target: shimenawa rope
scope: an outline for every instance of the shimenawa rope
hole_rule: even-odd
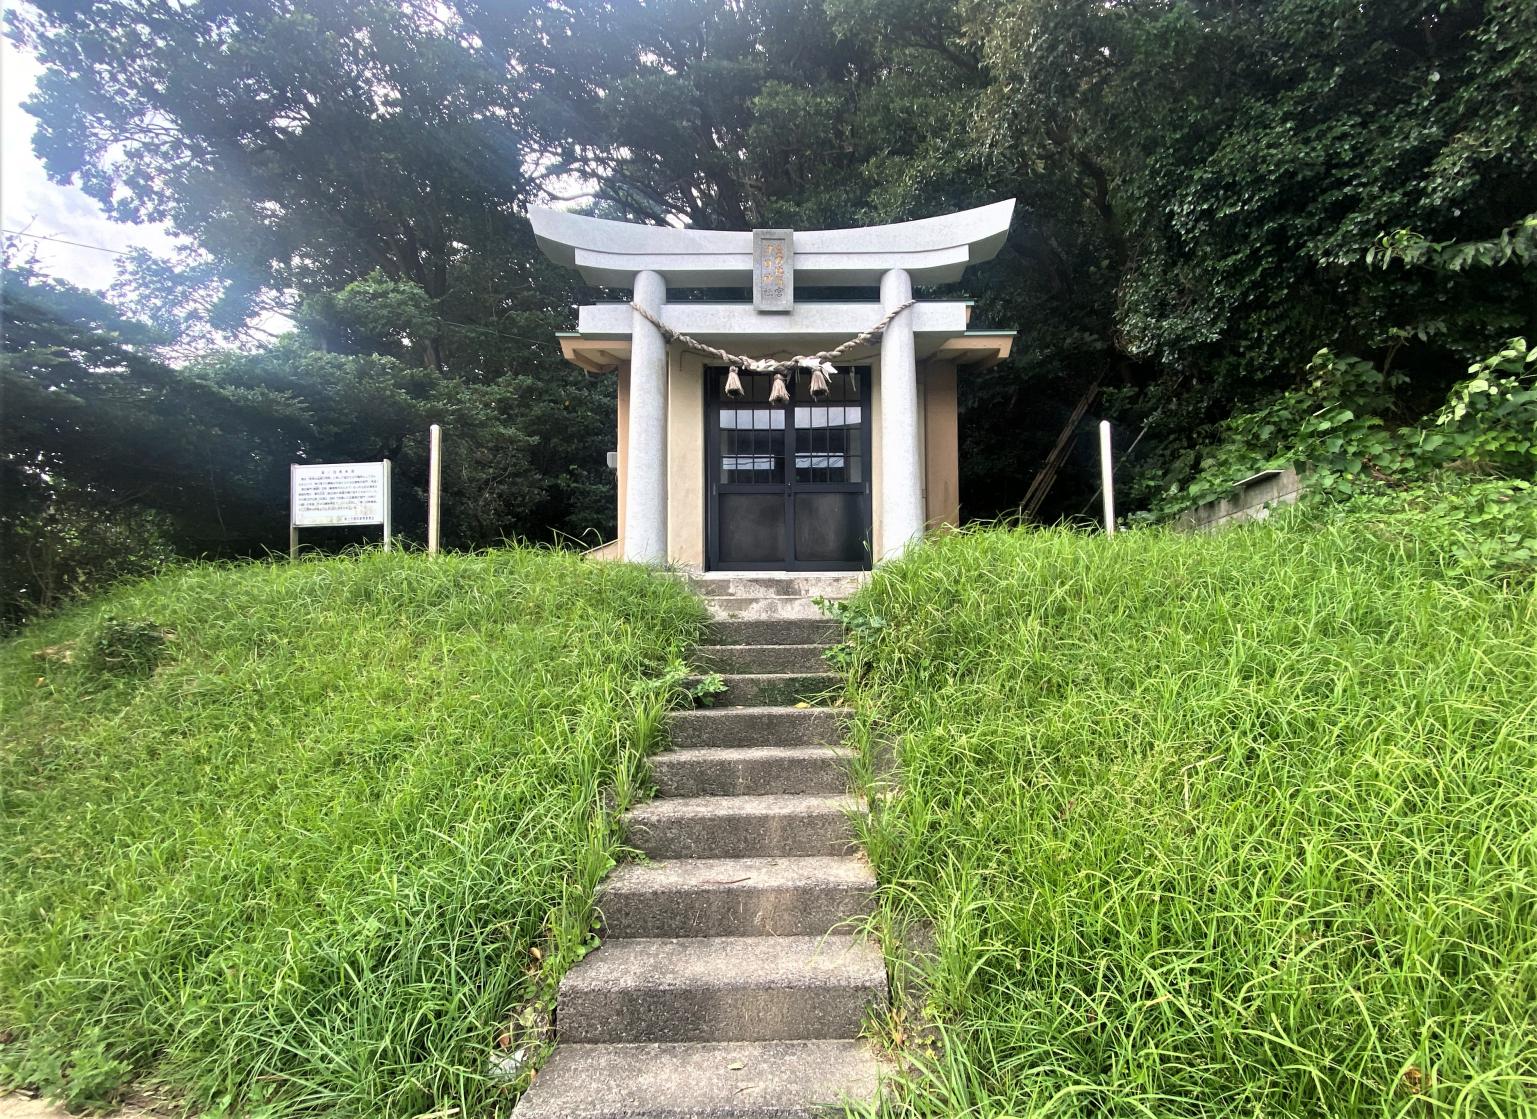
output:
[[[630,307],[657,328],[667,343],[676,341],[697,352],[718,359],[729,366],[724,395],[733,399],[743,395],[739,371],[772,374],[774,378],[769,403],[782,406],[790,401],[785,379],[797,370],[806,370],[810,375],[810,395],[818,400],[828,395],[831,377],[837,374],[832,361],[856,348],[869,343],[881,334],[899,314],[915,305],[916,300],[908,300],[885,315],[878,323],[831,350],[781,360],[734,355],[724,350],[701,342],[666,325],[647,309],[632,301]]]

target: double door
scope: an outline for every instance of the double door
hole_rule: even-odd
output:
[[[742,374],[743,398],[732,400],[724,396],[726,369],[707,367],[706,448],[708,479],[707,540],[709,567],[718,570],[856,570],[870,567],[871,509],[869,415],[870,368],[842,367],[822,401],[812,401],[807,376],[796,377],[789,405],[770,405],[771,376]]]

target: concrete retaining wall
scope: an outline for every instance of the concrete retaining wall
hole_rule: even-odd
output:
[[[1231,496],[1207,502],[1180,514],[1174,521],[1174,527],[1181,531],[1213,531],[1234,524],[1267,518],[1272,507],[1294,504],[1305,486],[1295,466],[1282,469],[1264,471],[1234,485]]]

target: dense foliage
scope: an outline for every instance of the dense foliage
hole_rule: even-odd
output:
[[[1537,569],[1537,351],[1529,351],[1523,339],[1513,339],[1500,351],[1473,365],[1440,405],[1422,418],[1403,417],[1395,393],[1405,379],[1357,358],[1339,358],[1325,349],[1313,358],[1308,385],[1282,394],[1264,407],[1235,416],[1221,427],[1221,439],[1188,489],[1170,492],[1162,505],[1169,509],[1230,494],[1232,479],[1260,469],[1305,463],[1308,504],[1350,503],[1392,519],[1406,512],[1425,527],[1435,524],[1452,532],[1436,534],[1461,558],[1488,572],[1517,574]]]
[[[1308,383],[1225,420],[1197,475],[1185,486],[1171,485],[1152,512],[1165,512],[1228,494],[1233,478],[1246,477],[1257,469],[1295,464],[1305,469],[1309,502],[1353,503],[1392,518],[1405,511],[1423,524],[1453,529],[1456,553],[1493,571],[1518,572],[1537,568],[1537,354],[1518,336],[1474,363],[1439,402],[1414,389],[1412,377],[1393,367],[1391,350],[1380,368],[1368,361],[1321,350],[1310,363]],[[1404,231],[1383,239],[1371,255],[1389,267],[1394,259],[1447,272],[1537,262],[1537,217],[1530,217],[1489,241],[1433,243]]]
[[[538,1042],[558,974],[587,948],[591,892],[617,850],[613,815],[635,795],[641,756],[654,737],[666,692],[653,683],[695,636],[701,610],[680,584],[625,565],[591,565],[557,552],[516,549],[469,557],[363,556],[292,565],[196,566],[122,589],[0,645],[0,1016],[0,1083],[37,1085],[77,1106],[109,1103],[130,1081],[150,1082],[201,1108],[267,1115],[414,1116],[453,1108],[484,1115],[515,1085],[517,1049]]]
[[[308,298],[296,310],[300,328],[258,351],[214,351],[172,366],[157,353],[165,335],[121,315],[98,296],[48,279],[20,262],[4,271],[6,328],[0,360],[0,598],[0,627],[115,576],[142,572],[175,555],[239,555],[286,547],[289,463],[391,459],[397,526],[407,538],[421,539],[425,514],[427,427],[436,421],[446,428],[444,542],[451,547],[474,547],[516,536],[547,537],[563,532],[591,544],[612,525],[612,479],[602,467],[602,449],[612,442],[612,400],[582,372],[552,364],[481,381],[435,373],[413,358],[407,339],[425,334],[431,313],[419,288],[372,273],[334,294]],[[340,544],[354,538],[334,532],[309,539]]]
[[[1110,538],[1050,530],[984,531],[936,539],[882,570],[847,608],[858,734],[874,759],[893,746],[897,765],[867,829],[890,929],[927,923],[933,943],[911,936],[928,995],[904,1006],[890,1037],[918,1062],[896,1114],[1132,1117],[1534,1115],[1537,927],[1537,595],[1470,575],[1450,552],[1445,527],[1408,517],[1386,522],[1358,514],[1316,525],[1283,517],[1211,538],[1150,529]]]
[[[420,485],[419,432],[403,436],[397,422],[450,415],[464,427],[456,543],[611,529],[612,386],[563,370],[550,338],[585,292],[539,256],[522,213],[530,203],[580,199],[607,216],[717,228],[824,225],[911,218],[1016,195],[1022,207],[1005,251],[966,279],[982,324],[1020,328],[1016,359],[991,372],[963,376],[963,511],[983,518],[1015,508],[1080,399],[1097,391],[1081,426],[1108,415],[1120,428],[1122,509],[1165,508],[1195,480],[1227,421],[1306,385],[1318,350],[1392,371],[1390,422],[1426,416],[1468,369],[1515,337],[1537,338],[1532,254],[1504,252],[1505,268],[1464,267],[1519,243],[1537,191],[1537,8],[1524,0],[1274,0],[1238,5],[1190,0],[745,0],[601,0],[556,5],[382,4],[42,0],[11,15],[11,32],[43,62],[36,146],[54,176],[80,183],[122,220],[164,220],[190,240],[180,261],[135,261],[113,294],[122,311],[163,331],[162,356],[196,354],[211,379],[249,385],[363,377],[414,403],[357,425],[347,453],[402,447],[409,484]],[[1068,435],[1063,466],[1036,515],[1073,516],[1093,498],[1092,443]],[[303,337],[273,344],[248,330],[253,314],[277,308],[302,324]],[[277,545],[271,520],[252,538],[227,530],[231,550]],[[234,335],[244,353],[208,353]]]

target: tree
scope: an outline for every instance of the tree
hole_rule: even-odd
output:
[[[1386,277],[1361,266],[1379,235],[1406,226],[1451,239],[1481,236],[1522,216],[1537,190],[1536,11],[1513,2],[1431,4],[1409,0],[1353,7],[1312,0],[1274,0],[1252,5],[1018,0],[970,9],[970,25],[993,77],[982,115],[984,144],[1014,154],[1022,182],[1053,174],[1094,227],[1100,290],[1111,310],[1103,341],[1115,356],[1120,386],[1111,408],[1128,420],[1154,423],[1139,487],[1143,496],[1187,477],[1211,423],[1302,378],[1310,355],[1323,344],[1391,360],[1411,376],[1405,391],[1434,397],[1446,391],[1448,372],[1477,357],[1493,339],[1521,331],[1531,306],[1518,279],[1460,286],[1402,274]]]
[[[0,500],[0,559],[12,579],[1,589],[0,624],[14,621],[63,597],[172,555],[246,555],[282,549],[286,543],[290,463],[391,459],[395,468],[395,517],[405,536],[420,535],[425,516],[428,424],[446,427],[444,542],[470,548],[525,532],[542,534],[575,518],[611,516],[608,492],[560,463],[606,442],[611,430],[595,421],[599,388],[566,371],[547,378],[535,370],[477,382],[441,376],[417,360],[422,332],[438,329],[437,314],[421,289],[374,275],[333,295],[309,299],[299,310],[300,329],[261,350],[206,353],[178,370],[154,356],[160,337],[93,294],[50,280],[23,264],[10,264],[4,273],[4,348],[0,355]],[[543,444],[528,427],[564,434]],[[496,358],[500,338],[480,343]]]
[[[124,318],[97,296],[42,277],[29,263],[7,256],[3,277],[3,343],[0,358],[0,567],[6,571],[0,593],[0,625],[11,624],[77,590],[165,559],[173,542],[217,538],[221,522],[243,523],[253,512],[249,494],[234,486],[214,460],[231,450],[219,437],[220,425],[244,429],[244,410],[218,390],[178,373],[152,356],[157,337],[141,325]]]
[[[28,107],[39,119],[35,145],[51,175],[78,182],[122,221],[165,220],[223,265],[225,281],[277,292],[336,288],[375,269],[415,283],[435,299],[444,295],[457,244],[478,242],[514,217],[526,193],[516,94],[442,13],[412,5],[266,2],[172,5],[159,0],[134,0],[109,6],[45,2],[11,17],[13,32],[46,67]]]
[[[124,220],[165,220],[193,242],[184,269],[140,265],[117,288],[128,309],[204,343],[240,332],[255,311],[277,307],[306,319],[308,336],[239,358],[230,353],[200,364],[251,384],[264,359],[277,381],[291,386],[297,374],[312,390],[340,369],[369,367],[379,384],[406,375],[394,365],[412,365],[459,386],[416,387],[421,420],[452,396],[468,429],[449,435],[464,452],[454,469],[476,469],[463,483],[478,503],[451,539],[471,547],[513,536],[606,536],[613,528],[612,482],[603,460],[612,445],[613,391],[560,362],[553,336],[575,299],[574,279],[541,259],[523,214],[532,148],[523,121],[524,103],[536,92],[479,43],[454,8],[387,4],[355,6],[324,2],[181,5],[135,0],[119,5],[42,4],[11,17],[11,33],[36,52],[46,69],[29,109],[40,119],[36,146],[53,176],[78,182]],[[384,297],[391,284],[395,293],[420,292],[409,327],[341,321],[370,303],[386,317],[404,306]],[[339,342],[351,365],[305,353],[310,346],[337,354]],[[328,311],[351,301],[340,319],[326,326]]]
[[[1534,15],[1530,4],[1405,0],[1355,7],[1317,0],[1273,0],[1247,5],[1182,2],[840,0],[809,6],[776,2],[610,10],[627,23],[623,50],[593,56],[599,87],[557,166],[594,176],[616,211],[651,219],[678,212],[700,226],[811,225],[920,216],[1013,194],[1022,200],[1017,227],[999,261],[967,278],[984,320],[1023,328],[1012,366],[962,381],[968,509],[985,514],[1013,504],[1083,388],[1104,378],[1100,412],[1146,434],[1135,463],[1133,508],[1189,474],[1218,423],[1233,411],[1296,384],[1321,344],[1392,361],[1409,375],[1404,392],[1429,400],[1445,394],[1448,376],[1500,337],[1523,330],[1534,303],[1519,277],[1458,284],[1361,266],[1381,234],[1406,225],[1438,240],[1472,238],[1519,219],[1536,193]],[[1055,512],[1074,512],[1088,491],[1059,491]]]
[[[1122,505],[1133,509],[1188,477],[1225,417],[1297,384],[1318,347],[1394,364],[1415,404],[1444,397],[1447,377],[1501,337],[1527,333],[1535,304],[1526,278],[1388,272],[1363,266],[1378,236],[1405,227],[1439,243],[1484,237],[1526,214],[1534,189],[1537,12],[1518,0],[1396,0],[1354,7],[1329,0],[1269,0],[1245,5],[1179,0],[751,0],[724,6],[699,0],[574,0],[568,5],[408,4],[344,8],[329,0],[171,7],[158,0],[81,7],[58,0],[12,22],[49,68],[33,109],[44,122],[40,147],[55,175],[78,178],[126,217],[167,217],[207,255],[196,298],[176,296],[169,276],[142,285],[137,299],[210,317],[236,306],[337,292],[374,274],[425,292],[435,325],[420,324],[406,360],[472,385],[514,376],[521,430],[535,439],[531,468],[562,483],[531,518],[564,529],[609,490],[601,465],[610,405],[575,374],[561,374],[546,339],[580,289],[540,260],[520,210],[540,190],[593,195],[600,214],[713,228],[810,227],[917,217],[1013,195],[1022,201],[1016,228],[998,261],[966,278],[981,321],[1022,328],[1013,364],[962,380],[967,512],[986,515],[1013,506],[1087,385],[1105,384],[1096,412],[1143,431]],[[1092,491],[1088,470],[1059,486],[1045,514],[1073,513]]]

